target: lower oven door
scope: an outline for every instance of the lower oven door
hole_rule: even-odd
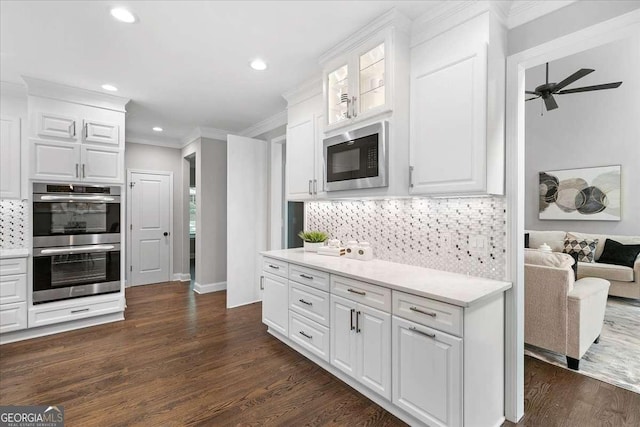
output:
[[[34,249],[33,264],[34,281],[33,286],[33,304],[121,291],[120,269],[120,244],[102,244],[96,245],[38,248]]]

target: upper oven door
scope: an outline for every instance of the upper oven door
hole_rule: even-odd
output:
[[[120,233],[120,197],[108,195],[55,194],[54,194],[34,194],[33,203],[33,237],[116,233]]]
[[[325,182],[325,190],[330,191],[365,188],[382,187],[387,186],[387,160],[386,156],[387,138],[387,129],[386,122],[382,122],[335,136],[324,140]]]

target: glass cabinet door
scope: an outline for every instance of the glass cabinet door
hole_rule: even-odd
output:
[[[328,74],[327,79],[327,121],[329,125],[350,118],[349,108],[351,96],[349,90],[348,65],[346,64]]]
[[[385,47],[383,42],[381,44],[363,54],[359,58],[359,104],[358,113],[364,113],[367,111],[384,105],[386,101],[385,96]]]

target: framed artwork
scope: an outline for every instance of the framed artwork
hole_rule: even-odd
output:
[[[539,172],[539,220],[582,220],[621,221],[621,165]]]

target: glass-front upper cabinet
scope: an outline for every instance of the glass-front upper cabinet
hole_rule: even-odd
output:
[[[324,88],[326,115],[326,131],[342,127],[366,118],[392,110],[390,99],[390,86],[387,81],[391,71],[391,31],[384,31],[369,39],[342,55],[337,55],[325,63],[325,77]]]

